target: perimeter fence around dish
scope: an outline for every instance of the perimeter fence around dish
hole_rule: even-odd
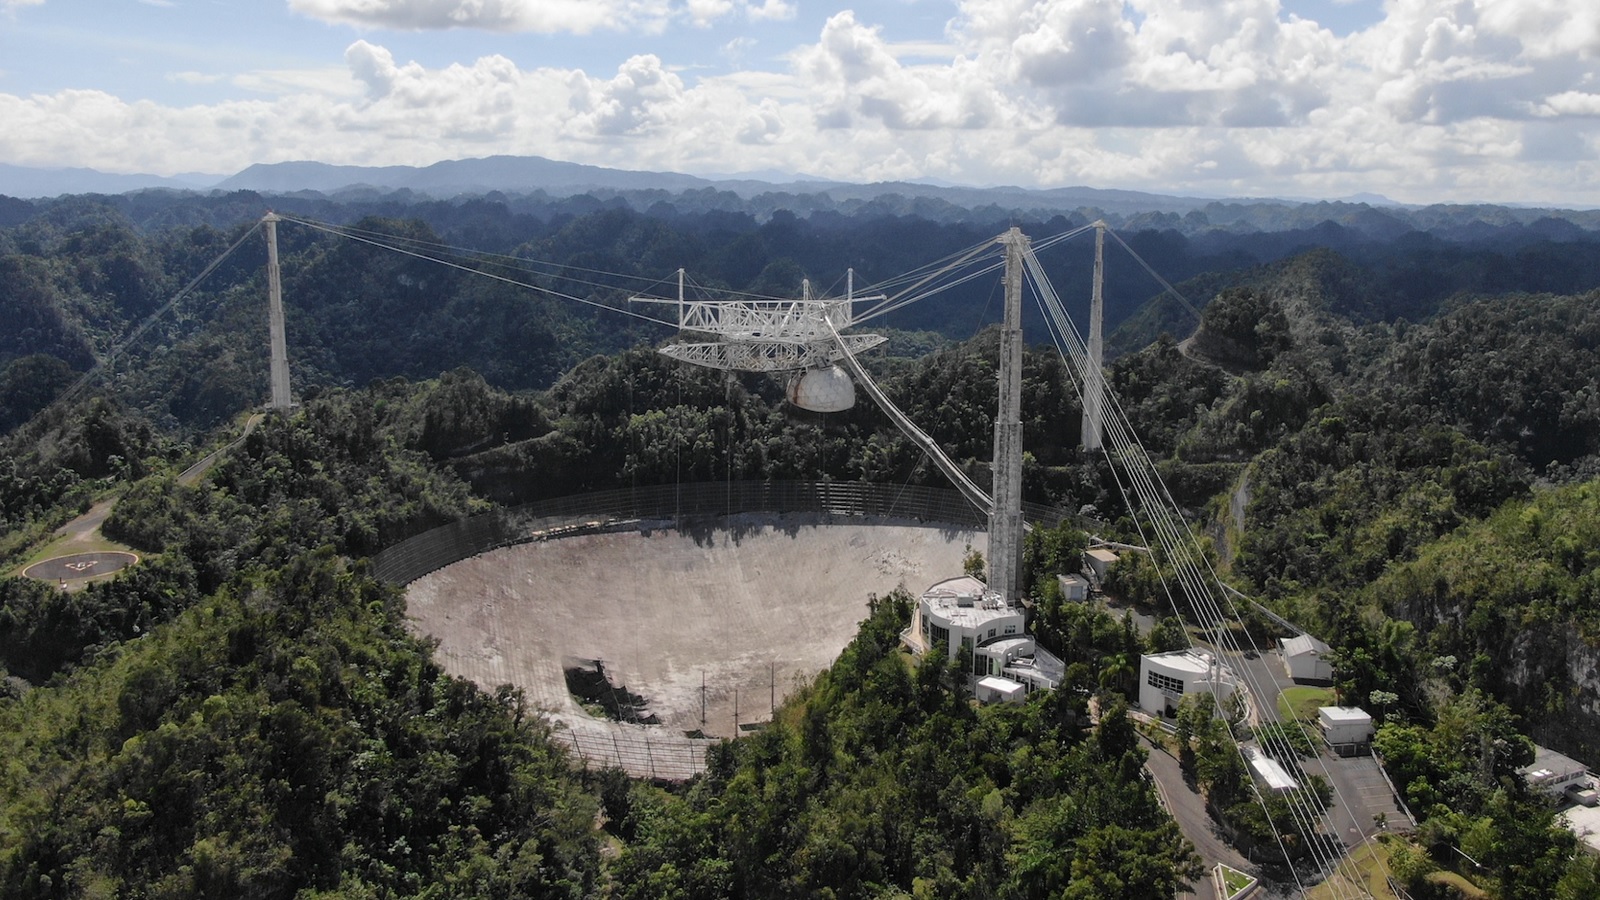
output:
[[[635,778],[647,778],[660,781],[686,781],[702,773],[706,767],[706,750],[710,746],[719,742],[715,739],[682,737],[667,735],[631,734],[610,730],[572,729],[557,729],[553,736],[554,741],[567,747],[589,769],[618,768]]]
[[[622,489],[562,497],[480,515],[441,526],[390,546],[372,558],[376,576],[395,585],[404,585],[445,566],[500,547],[567,536],[659,524],[680,527],[698,527],[739,514],[812,514],[828,518],[873,519],[979,529],[987,527],[987,515],[974,508],[959,492],[947,489],[852,482],[719,482]],[[705,771],[706,749],[717,740],[643,731],[636,733],[615,729],[558,728],[552,736],[589,768],[619,768],[633,777],[667,781],[685,781]],[[1052,528],[1069,516],[1056,508],[1024,503],[1024,517],[1032,523]]]
[[[908,485],[903,486],[856,482],[770,482],[734,481],[625,488],[557,498],[484,514],[437,527],[390,546],[372,557],[377,577],[401,586],[445,566],[500,547],[647,522],[666,522],[682,527],[739,514],[816,514],[829,517],[883,519],[974,528],[986,528],[988,518],[953,490]],[[1024,503],[1024,518],[1035,524],[1053,528],[1069,516],[1058,508]]]

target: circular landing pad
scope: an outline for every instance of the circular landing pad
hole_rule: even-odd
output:
[[[67,555],[41,561],[26,568],[22,575],[35,579],[53,582],[69,582],[105,576],[138,562],[137,554],[119,551],[100,551]]]

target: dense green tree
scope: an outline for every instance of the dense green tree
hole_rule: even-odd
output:
[[[6,760],[0,819],[0,885],[7,896],[147,895],[284,897],[319,891],[361,895],[588,896],[595,886],[597,863],[590,826],[596,806],[574,781],[564,755],[510,690],[490,695],[440,672],[421,642],[407,634],[398,595],[325,555],[297,558],[279,573],[242,581],[65,682],[0,705]],[[75,708],[76,726],[59,718]]]
[[[936,661],[921,660],[913,678],[897,637],[907,620],[910,598],[898,593],[873,603],[872,615],[833,667],[785,705],[765,732],[728,746],[728,758],[680,798],[637,787],[628,825],[639,837],[624,850],[617,869],[621,896],[884,896],[897,892],[918,896],[1147,896],[1147,890],[1172,891],[1198,877],[1200,871],[1190,849],[1137,773],[1144,757],[1121,705],[1106,710],[1097,740],[1082,741],[1078,716],[1063,716],[1053,707],[1075,695],[1069,690],[1037,695],[1024,705],[973,709]]]
[[[1196,350],[1225,364],[1250,369],[1266,368],[1279,354],[1293,346],[1288,320],[1281,308],[1267,294],[1248,288],[1230,288],[1219,293],[1205,308],[1194,342]]]
[[[16,556],[98,496],[125,490],[109,531],[159,555],[117,582],[68,595],[13,581],[0,588],[0,881],[14,894],[578,895],[595,889],[591,798],[557,771],[563,764],[511,696],[488,697],[446,680],[401,629],[393,598],[345,561],[483,506],[468,490],[503,501],[689,478],[841,478],[938,483],[942,477],[868,404],[827,419],[785,409],[776,380],[691,371],[646,349],[580,360],[668,335],[561,296],[624,309],[640,284],[687,265],[701,284],[792,294],[802,273],[823,284],[847,258],[866,284],[992,237],[1005,210],[971,216],[912,193],[847,204],[794,194],[754,200],[705,192],[435,201],[274,199],[435,254],[449,241],[517,256],[471,262],[552,293],[538,293],[296,227],[280,231],[301,413],[267,422],[197,486],[171,478],[205,428],[232,419],[264,394],[261,245],[252,241],[139,339],[71,410],[44,405],[247,228],[267,205],[261,196],[63,198],[0,211],[0,405],[0,554]],[[1189,218],[1149,216],[1131,244],[1178,265],[1158,267],[1213,297],[1194,343],[1165,340],[1113,363],[1111,380],[1177,501],[1217,538],[1217,565],[1336,645],[1340,690],[1386,719],[1380,741],[1440,865],[1456,846],[1485,861],[1485,882],[1504,896],[1579,896],[1593,877],[1513,777],[1528,748],[1510,708],[1544,741],[1588,752],[1597,726],[1570,674],[1594,633],[1593,488],[1576,486],[1600,471],[1600,418],[1591,386],[1600,279],[1583,235],[1514,217],[1518,241],[1495,249],[1400,233],[1400,216],[1320,204],[1293,214],[1303,231],[1234,236],[1226,229],[1265,212],[1216,204]],[[1190,865],[1136,774],[1141,759],[1119,714],[1085,741],[1086,694],[1125,691],[1141,643],[1130,623],[1061,599],[1053,581],[1079,538],[1064,531],[1027,542],[1039,640],[1069,661],[1066,689],[1016,709],[972,710],[955,689],[966,676],[939,664],[910,669],[893,649],[903,597],[881,602],[853,649],[762,736],[714,751],[709,775],[684,791],[601,789],[622,849],[614,885],[618,896],[1123,895],[1169,894]],[[894,314],[892,326],[979,337],[919,359],[871,358],[887,391],[982,481],[992,440],[994,342],[982,288],[968,285]],[[1113,539],[1137,539],[1109,468],[1076,452],[1077,394],[1059,355],[1029,352],[1024,365],[1028,499],[1099,508]],[[1160,597],[1161,557],[1118,567],[1115,590],[1132,599]],[[1200,765],[1214,795],[1243,797],[1236,756]],[[1278,839],[1260,808],[1237,802],[1223,811],[1263,845]],[[1112,275],[1113,322],[1137,295]],[[1086,268],[1082,242],[1046,264]],[[1245,269],[1312,243],[1339,246]],[[1215,223],[1206,249],[1183,235]],[[555,385],[537,400],[503,391]]]

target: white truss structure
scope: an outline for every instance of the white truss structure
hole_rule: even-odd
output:
[[[802,297],[797,300],[757,299],[721,300],[688,300],[683,297],[683,271],[679,271],[679,299],[633,297],[636,302],[677,303],[679,331],[716,336],[716,341],[674,343],[661,347],[659,352],[672,358],[713,369],[771,373],[827,367],[841,360],[847,351],[838,345],[841,340],[850,354],[858,353],[887,341],[885,337],[870,334],[835,337],[839,330],[853,325],[853,272],[846,298],[814,299],[808,281],[802,283]],[[877,296],[858,299],[877,301],[885,298]]]
[[[836,363],[843,355],[833,342],[795,342],[779,339],[768,340],[737,338],[713,343],[686,343],[670,344],[659,348],[662,354],[686,362],[716,369],[755,372],[781,372],[822,367]],[[887,339],[877,335],[851,335],[841,337],[853,354],[883,343]]]

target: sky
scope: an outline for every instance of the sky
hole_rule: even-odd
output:
[[[1600,2],[1583,0],[863,0],[848,6],[797,0],[0,0],[0,162],[33,167],[85,167],[120,173],[227,175],[257,163],[308,160],[351,165],[413,165],[502,154],[527,155],[620,168],[711,175],[797,175],[857,182],[912,180],[980,186],[1100,187],[1219,197],[1341,198],[1373,193],[1406,203],[1482,202],[1600,206]]]

